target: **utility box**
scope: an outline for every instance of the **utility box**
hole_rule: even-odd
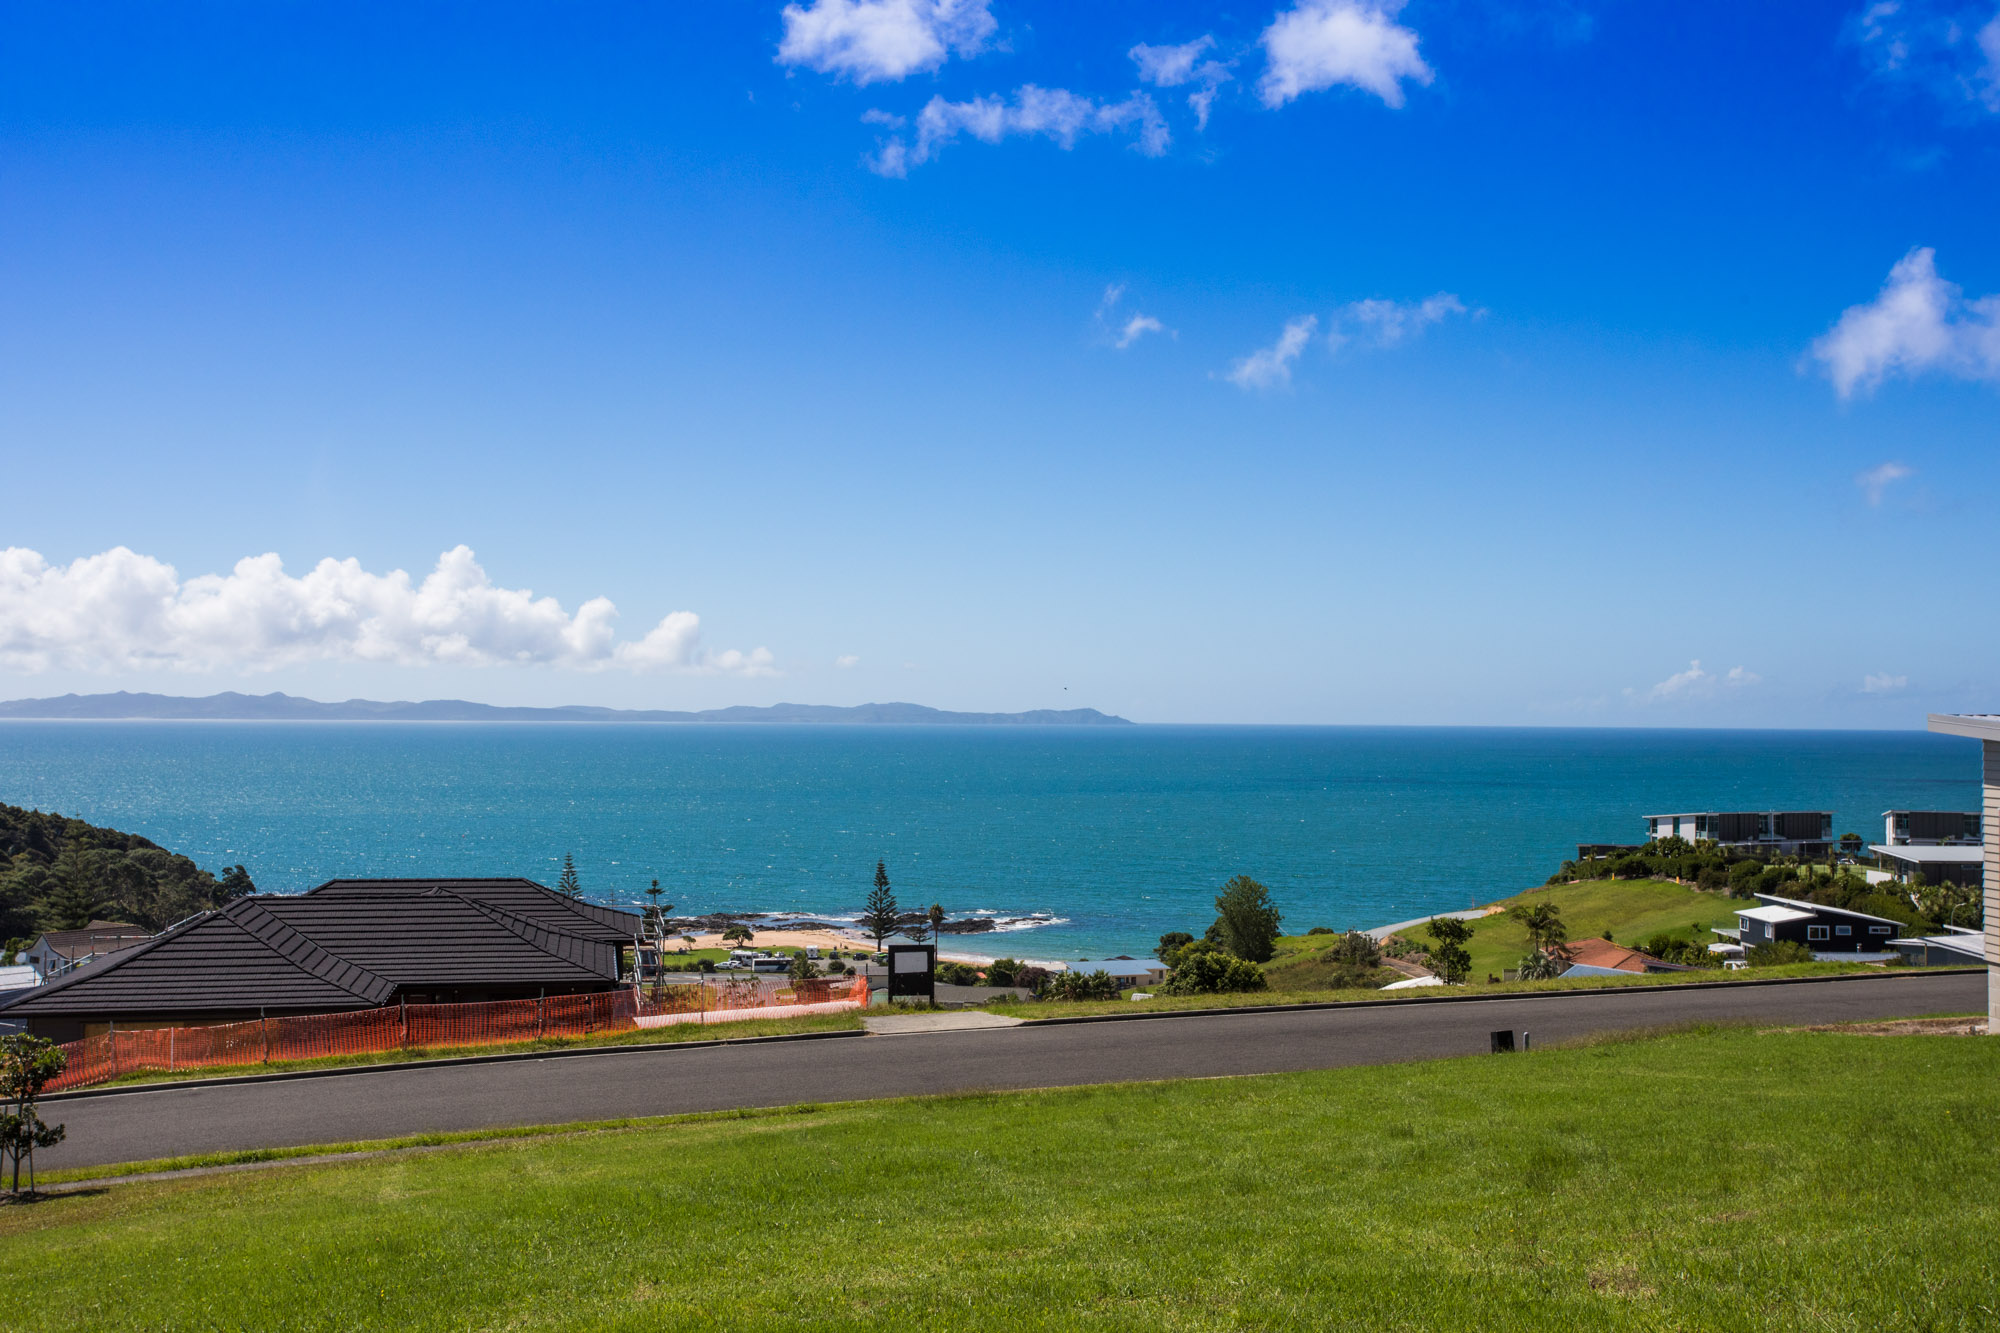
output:
[[[935,982],[936,948],[931,945],[890,945],[887,950],[888,960],[888,998],[892,1004],[899,999],[921,999],[935,1003]]]

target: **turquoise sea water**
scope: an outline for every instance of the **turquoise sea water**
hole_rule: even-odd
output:
[[[1972,742],[1920,733],[1225,727],[1044,728],[0,722],[0,799],[142,834],[211,868],[242,861],[265,891],[298,891],[334,876],[524,874],[553,883],[564,852],[574,853],[587,895],[629,903],[657,876],[681,911],[761,910],[835,917],[858,911],[882,859],[904,904],[1039,919],[1047,924],[966,947],[1050,959],[1146,950],[1163,930],[1204,928],[1219,884],[1239,872],[1269,884],[1290,928],[1369,925],[1467,905],[1541,882],[1582,841],[1642,841],[1643,814],[1692,809],[1833,809],[1837,828],[1877,840],[1886,807],[1976,809],[1979,758]]]

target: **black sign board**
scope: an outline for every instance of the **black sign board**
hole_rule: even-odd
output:
[[[899,998],[923,999],[935,1003],[936,948],[931,945],[891,945],[887,947],[888,965],[888,997],[892,1003]]]

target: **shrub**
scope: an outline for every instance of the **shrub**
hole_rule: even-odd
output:
[[[1773,941],[1750,948],[1746,954],[1746,960],[1753,966],[1769,966],[1813,961],[1810,949],[1805,945],[1795,941]]]
[[[1469,953],[1464,947],[1472,932],[1464,921],[1450,917],[1434,917],[1424,927],[1437,943],[1428,951],[1429,967],[1446,983],[1462,983],[1469,973],[1471,962]]]
[[[1360,931],[1349,931],[1328,951],[1331,958],[1346,968],[1372,969],[1380,965],[1381,948],[1373,938]]]
[[[985,971],[987,984],[993,986],[1013,986],[1022,984],[1018,979],[1023,967],[1019,961],[1011,958],[1001,958],[989,963]]]
[[[1115,979],[1101,969],[1088,975],[1072,971],[1067,971],[1050,976],[1043,992],[1045,998],[1064,1000],[1109,1000],[1118,998],[1120,989]]]
[[[1518,966],[1517,976],[1522,981],[1551,979],[1562,976],[1570,965],[1570,961],[1553,950],[1539,949],[1522,958]]]
[[[1191,947],[1182,953],[1179,961],[1160,990],[1167,995],[1185,995],[1260,991],[1269,988],[1262,967],[1212,948],[1204,950]]]
[[[1194,937],[1186,931],[1170,931],[1160,936],[1155,948],[1155,957],[1170,967],[1179,951],[1194,941]]]
[[[978,969],[967,964],[955,962],[938,963],[936,970],[936,981],[945,984],[967,986],[980,985],[980,975]]]
[[[1338,933],[1331,928],[1323,926],[1315,926],[1306,932],[1308,936],[1328,935]]]

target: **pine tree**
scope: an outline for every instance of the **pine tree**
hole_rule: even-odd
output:
[[[72,842],[59,853],[51,871],[51,886],[41,905],[41,914],[53,929],[77,929],[86,927],[95,916],[102,901],[102,890],[89,854],[78,842]]]
[[[557,891],[571,898],[580,898],[581,890],[572,855],[566,852],[562,871],[556,887]]]
[[[883,940],[897,932],[899,921],[898,906],[890,885],[885,863],[878,861],[874,887],[867,900],[867,907],[860,919],[860,925],[874,939],[877,950],[881,949]]]

